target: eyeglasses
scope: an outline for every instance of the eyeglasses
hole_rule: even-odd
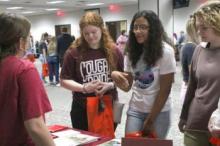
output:
[[[147,31],[145,30],[149,29],[149,26],[142,24],[140,25],[134,25],[133,31],[139,31],[137,30],[143,31]]]

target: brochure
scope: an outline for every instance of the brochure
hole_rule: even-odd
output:
[[[92,136],[80,133],[79,131],[71,130],[73,129],[70,129],[66,130],[58,132],[53,133],[53,135],[55,135],[58,137],[54,139],[54,141],[56,145],[57,146],[76,146],[89,143],[96,141],[100,138],[98,137]]]

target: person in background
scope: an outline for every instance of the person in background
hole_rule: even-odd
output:
[[[26,55],[25,55],[27,58],[28,59],[32,62],[35,62],[35,52],[34,43],[32,42],[34,42],[32,34],[31,36],[30,34],[29,47],[26,52]]]
[[[68,29],[66,27],[62,27],[61,30],[62,35],[61,33],[61,35],[57,37],[57,51],[59,58],[60,67],[62,67],[63,63],[63,61],[64,55],[66,51],[73,41],[72,37],[71,36],[68,32]]]
[[[179,47],[180,49],[185,41],[185,35],[184,31],[180,31],[180,35],[177,40],[177,44]]]
[[[124,54],[124,50],[126,46],[126,41],[127,43],[128,38],[125,33],[127,32],[124,30],[122,30],[121,33],[122,34],[118,37],[116,42],[118,47],[122,54]]]
[[[43,65],[46,64],[47,64],[47,58],[48,48],[49,36],[47,32],[46,32],[42,34],[40,43],[39,47],[40,53],[40,59],[42,63],[42,74],[41,74],[43,82],[46,83],[47,83],[46,79],[45,78],[46,76],[43,70],[44,70],[44,69]]]
[[[40,45],[39,41],[36,41],[35,43],[36,55],[36,56],[34,57],[39,58],[40,54],[40,53],[39,49],[40,51],[39,47]]]
[[[186,27],[187,36],[186,34],[186,43],[182,46],[181,51],[181,63],[182,69],[183,81],[180,94],[181,101],[183,101],[185,96],[185,94],[187,87],[189,78],[189,74],[190,70],[191,61],[194,51],[196,47],[199,43],[199,38],[197,34],[195,29],[193,17],[192,18],[191,16],[187,22]]]
[[[173,36],[173,44],[176,45],[177,41],[177,35],[174,31]]]
[[[40,50],[40,55],[41,53],[46,60],[47,52],[47,46],[49,42],[49,36],[47,32],[46,32],[42,34],[39,48]]]
[[[219,66],[220,58],[220,24],[219,26],[220,18],[220,1],[208,1],[201,6],[193,13],[195,28],[200,37],[202,42],[207,42],[207,45],[199,45],[195,50],[192,59],[190,73],[190,77],[188,82],[188,86],[180,117],[179,126],[180,131],[184,133],[184,144],[187,146],[211,146],[211,143],[209,141],[211,135],[208,129],[208,122],[212,113],[217,107],[220,95],[220,89],[219,91],[220,83],[220,70]]]
[[[180,31],[180,34],[178,38],[177,39],[176,45],[175,45],[177,49],[178,53],[177,53],[179,56],[180,61],[181,59],[181,49],[183,45],[185,42],[185,35],[184,31]]]
[[[125,91],[129,91],[132,86],[132,95],[127,113],[127,117],[126,124],[125,134],[128,135],[135,132],[142,132],[144,137],[155,132],[158,138],[165,138],[167,134],[170,124],[170,101],[169,94],[174,80],[174,76],[176,65],[174,54],[174,49],[163,40],[168,40],[165,33],[161,22],[158,16],[152,11],[148,10],[144,10],[136,13],[133,17],[130,27],[128,46],[124,62],[124,73],[117,71],[112,71],[112,76],[113,80],[118,87]]]
[[[0,143],[1,146],[35,146],[33,145],[42,146],[55,146],[52,138],[44,122],[44,113],[51,111],[51,107],[46,93],[36,69],[30,61],[23,59],[24,56],[29,43],[30,31],[31,24],[25,17],[10,13],[1,13],[0,16],[0,84]]]
[[[58,85],[59,83],[59,60],[57,52],[57,43],[56,38],[54,35],[53,38],[52,36],[48,45],[48,54],[47,59],[49,71],[49,77],[50,85]],[[54,80],[54,74],[55,76],[55,83]]]
[[[101,97],[108,94],[112,96],[114,100],[118,99],[117,91],[112,80],[110,75],[113,70],[123,70],[123,57],[110,36],[108,32],[104,26],[104,22],[100,15],[96,13],[92,12],[87,12],[82,17],[79,24],[81,35],[70,47],[67,51],[64,58],[63,66],[61,71],[60,82],[61,86],[72,91],[73,97],[72,105],[70,114],[73,128],[84,130],[88,131],[88,124],[86,104],[86,97],[99,95]]]

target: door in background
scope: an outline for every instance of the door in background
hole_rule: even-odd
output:
[[[61,25],[55,25],[55,35],[56,37],[60,35],[61,33],[61,29],[64,27],[66,27],[68,31],[68,32],[71,36],[71,24],[63,24]]]
[[[122,20],[118,21],[112,21],[106,22],[106,26],[109,31],[110,34],[113,40],[116,42],[117,39],[121,33],[122,30],[125,30],[127,33],[127,20]]]

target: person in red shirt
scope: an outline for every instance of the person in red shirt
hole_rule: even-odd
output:
[[[44,122],[44,114],[49,111],[51,111],[51,106],[44,88],[37,71],[33,64],[30,61],[23,59],[25,52],[28,47],[28,43],[30,32],[31,24],[25,17],[10,13],[1,13],[0,16],[0,132],[0,146],[31,146],[35,145],[40,146],[53,146],[55,145],[49,132]]]

